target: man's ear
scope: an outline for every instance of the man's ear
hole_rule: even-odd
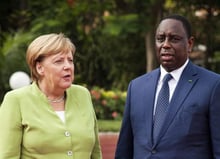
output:
[[[188,52],[191,53],[193,48],[194,42],[194,37],[192,35],[188,40],[189,49]]]

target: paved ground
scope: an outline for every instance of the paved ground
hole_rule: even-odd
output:
[[[118,138],[118,133],[113,133],[109,132],[107,133],[101,133],[99,134],[100,142],[102,150],[103,159],[114,159],[115,150]]]

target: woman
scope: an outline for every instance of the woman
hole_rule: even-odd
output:
[[[0,109],[0,123],[1,127],[0,136],[0,159],[63,159],[67,158],[82,159],[102,159],[101,152],[98,136],[98,130],[96,117],[94,112],[90,94],[88,90],[81,86],[72,84],[74,77],[74,66],[73,62],[75,50],[74,44],[66,37],[62,34],[48,34],[37,37],[30,45],[27,50],[26,59],[31,71],[31,76],[33,81],[31,85],[8,92],[5,96]]]

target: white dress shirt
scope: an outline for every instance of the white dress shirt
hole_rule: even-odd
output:
[[[161,70],[160,78],[159,78],[157,87],[155,100],[154,103],[154,113],[155,115],[156,105],[156,104],[159,92],[162,86],[163,82],[162,79],[163,81],[164,76],[168,73],[170,73],[171,74],[173,78],[168,82],[170,95],[169,96],[169,101],[170,101],[172,97],[178,82],[183,71],[189,61],[188,58],[185,63],[179,68],[171,72],[167,72],[162,66],[161,64],[160,67],[160,72]]]

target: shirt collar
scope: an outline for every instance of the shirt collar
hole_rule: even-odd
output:
[[[181,75],[184,69],[188,63],[189,61],[189,59],[187,59],[185,63],[179,68],[175,70],[174,70],[171,72],[169,72],[172,76],[175,81],[179,81]],[[161,64],[160,67],[160,73],[161,71],[159,82],[162,82],[163,77],[168,73],[162,66]]]

